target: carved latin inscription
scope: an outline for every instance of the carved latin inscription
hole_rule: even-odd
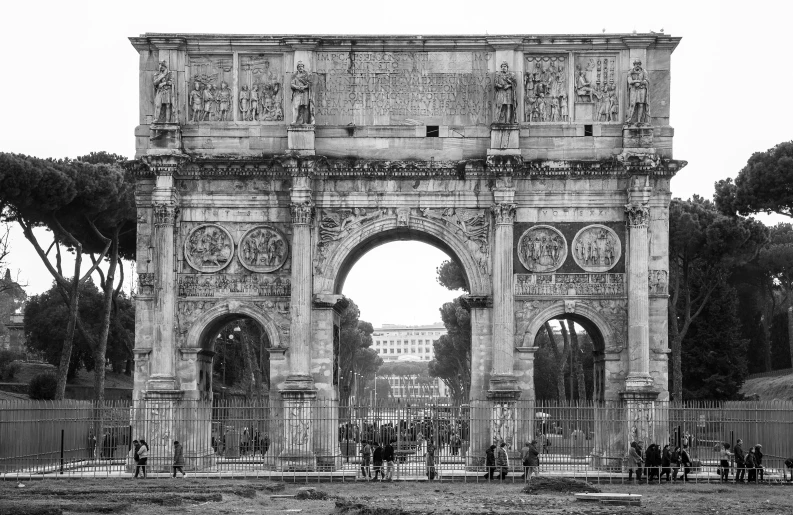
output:
[[[621,244],[619,238],[613,230],[608,227],[599,224],[588,226],[580,230],[576,235],[573,241],[573,258],[582,269],[592,272],[605,272],[614,267],[621,257]]]
[[[518,256],[522,264],[529,270],[533,272],[548,272],[556,270],[563,264],[568,252],[567,243],[563,235],[555,228],[545,225],[537,225],[524,232],[518,243]]]
[[[316,69],[318,81],[316,114],[318,122],[325,124],[354,122],[358,124],[376,123],[389,124],[416,124],[423,118],[442,119],[442,123],[486,124],[490,122],[493,102],[493,76],[490,71],[491,54],[487,52],[316,52]]]
[[[271,272],[280,268],[286,261],[288,254],[288,245],[286,240],[280,232],[273,228],[265,226],[258,226],[247,231],[240,241],[238,253],[241,262],[245,268],[255,272]]]
[[[185,257],[190,266],[201,272],[209,273],[221,270],[230,263],[234,250],[234,242],[228,231],[220,226],[212,224],[207,224],[194,228],[185,240]]]

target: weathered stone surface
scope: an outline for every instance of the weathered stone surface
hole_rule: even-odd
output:
[[[493,407],[471,415],[494,420],[489,434],[476,435],[470,444],[477,454],[494,436],[529,431],[509,424],[514,398],[533,399],[534,340],[545,321],[566,316],[587,329],[595,341],[595,398],[612,401],[623,395],[642,422],[640,432],[658,422],[646,408],[651,398],[667,399],[668,182],[686,162],[672,160],[673,129],[669,125],[669,56],[680,40],[664,34],[565,36],[564,52],[551,40],[529,36],[270,37],[221,35],[146,34],[131,40],[140,55],[140,125],[135,129],[138,224],[135,400],[164,412],[163,430],[177,430],[166,416],[183,399],[211,399],[212,335],[221,323],[241,317],[252,318],[264,328],[270,342],[270,407],[282,411],[281,438],[272,442],[283,469],[308,469],[335,462],[338,452],[334,426],[338,410],[314,414],[311,399],[338,402],[337,351],[339,299],[347,273],[361,255],[379,244],[408,238],[442,247],[462,265],[468,281],[472,331],[471,397],[492,397]],[[201,427],[188,437],[199,455],[209,439]],[[597,443],[601,452],[634,436],[624,427],[617,440]],[[306,423],[312,416],[331,421],[323,424]]]

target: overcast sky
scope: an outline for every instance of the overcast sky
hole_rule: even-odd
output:
[[[0,89],[3,101],[0,150],[44,157],[73,157],[101,149],[132,157],[138,108],[138,55],[126,38],[148,32],[299,34],[486,34],[618,33],[660,31],[684,38],[672,56],[671,124],[675,129],[675,157],[690,163],[672,182],[675,197],[712,196],[714,181],[736,175],[752,152],[765,150],[782,141],[791,140],[792,68],[785,57],[790,48],[791,2],[755,0],[751,2],[683,1],[519,2],[443,1],[353,2],[173,1],[95,2],[75,1],[4,2],[0,40],[8,61]],[[437,321],[439,304],[457,295],[436,285],[434,271],[445,257],[441,252],[422,243],[390,243],[366,254],[350,273],[344,291],[360,305],[363,318],[377,325],[384,323],[425,323]],[[48,289],[52,280],[24,239],[16,232],[11,263],[32,295]]]

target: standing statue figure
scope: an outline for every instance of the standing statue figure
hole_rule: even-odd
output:
[[[292,106],[293,112],[292,123],[297,124],[314,124],[313,108],[311,100],[312,87],[309,73],[305,71],[305,68],[302,62],[297,62],[297,71],[293,73],[291,82],[292,96]]]
[[[154,75],[153,83],[155,90],[155,103],[154,122],[156,123],[160,122],[162,108],[165,107],[165,116],[164,123],[168,123],[172,121],[173,89],[173,75],[165,61],[159,62],[159,71]]]
[[[516,124],[517,100],[516,90],[517,86],[517,81],[513,73],[509,71],[508,63],[505,60],[501,65],[501,71],[496,74],[495,82],[494,86],[496,91],[496,107],[497,110],[496,123]]]
[[[628,112],[626,118],[626,124],[636,126],[644,126],[649,125],[649,105],[648,96],[649,80],[640,60],[633,61],[634,68],[629,73],[627,78],[628,94]]]
[[[190,92],[189,103],[192,110],[192,122],[199,122],[203,114],[203,100],[199,82],[194,82],[194,89]]]
[[[203,91],[203,99],[204,121],[210,121],[214,110],[215,97],[213,84],[209,84]]]
[[[251,90],[250,95],[250,107],[248,121],[256,121],[259,117],[259,100],[260,102],[259,86],[256,84],[254,84]]]
[[[223,81],[217,95],[219,117],[219,121],[228,121],[228,114],[231,108],[232,98],[232,94],[230,89],[225,81]]]
[[[241,90],[239,94],[239,107],[241,114],[241,118],[244,122],[249,119],[250,108],[251,106],[249,89],[247,85],[243,85]]]

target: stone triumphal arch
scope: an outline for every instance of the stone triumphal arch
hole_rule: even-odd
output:
[[[314,416],[315,400],[337,402],[338,314],[346,302],[340,294],[348,270],[363,253],[382,243],[402,239],[419,239],[445,250],[466,272],[472,323],[472,398],[489,399],[496,414],[517,399],[533,399],[533,341],[544,321],[569,316],[595,334],[599,399],[641,403],[667,399],[667,352],[668,209],[671,178],[686,162],[673,160],[670,112],[670,56],[680,39],[662,34],[554,36],[274,36],[146,34],[130,39],[140,56],[140,120],[135,132],[138,218],[138,273],[135,394],[136,409],[155,414],[158,434],[179,434],[197,458],[209,446],[208,428],[184,429],[172,414],[181,404],[212,399],[212,346],[207,343],[223,322],[245,316],[260,324],[270,341],[270,401],[283,418],[283,461],[308,467],[321,456],[338,456],[333,430],[299,422]]]

